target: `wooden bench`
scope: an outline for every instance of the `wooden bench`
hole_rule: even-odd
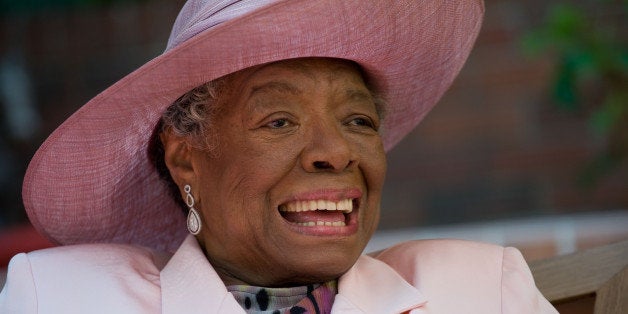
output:
[[[530,266],[538,288],[544,295],[558,310],[562,314],[590,313],[599,314],[628,314],[628,240],[562,256],[531,262]]]

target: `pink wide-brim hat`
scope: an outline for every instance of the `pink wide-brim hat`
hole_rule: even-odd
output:
[[[480,29],[484,8],[481,0],[436,0],[366,1],[344,0],[214,1],[193,0],[186,3],[176,21],[165,52],[119,81],[83,106],[52,133],[33,157],[24,179],[23,200],[31,222],[42,234],[58,244],[101,242],[131,243],[174,252],[187,233],[184,213],[172,198],[148,157],[148,144],[161,114],[168,105],[192,88],[230,73],[252,66],[285,59],[304,57],[329,57],[353,60],[359,64],[387,100],[386,117],[382,125],[382,138],[387,151],[418,124],[448,88],[464,64]]]

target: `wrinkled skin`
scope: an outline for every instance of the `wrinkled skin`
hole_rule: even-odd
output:
[[[354,264],[375,230],[379,219],[379,206],[386,168],[385,154],[378,129],[381,122],[373,97],[355,64],[335,59],[310,58],[282,61],[237,72],[230,82],[233,87],[214,122],[217,153],[212,154],[191,144],[190,139],[179,137],[167,132],[161,136],[166,152],[166,163],[184,198],[183,185],[190,184],[202,222],[202,231],[197,237],[208,259],[226,284],[243,284],[272,287],[300,285],[337,279]],[[346,216],[346,226],[303,226],[286,219],[278,209],[295,200],[336,200],[351,198],[355,210]],[[295,215],[301,220],[314,219]]]

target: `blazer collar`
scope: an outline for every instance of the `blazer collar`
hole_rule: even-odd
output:
[[[361,256],[353,267],[339,279],[339,290],[332,309],[332,313],[403,313],[423,306],[428,300],[414,287],[405,280],[393,269],[383,262],[368,256]]]
[[[162,314],[184,313],[245,313],[232,295],[227,290],[221,279],[207,260],[196,239],[189,234],[161,272],[160,276],[162,296]],[[349,271],[339,278],[338,290],[331,313],[402,313],[420,307],[426,303],[425,297],[414,287],[407,282],[394,270],[383,262],[367,256],[361,256],[353,267]]]
[[[220,278],[206,258],[196,239],[189,234],[160,274],[162,297],[162,313],[166,314],[185,313],[246,313],[228,291]]]

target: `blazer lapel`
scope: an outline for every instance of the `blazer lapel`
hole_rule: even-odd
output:
[[[161,272],[162,314],[187,313],[246,313],[227,290],[222,281],[205,257],[195,238],[189,235]],[[339,278],[337,294],[332,309],[332,314],[339,313],[403,313],[420,307],[427,302],[424,296],[414,287],[404,280],[401,276],[385,263],[367,256],[361,256],[356,263],[349,271]]]
[[[385,263],[368,256],[361,256],[353,267],[339,279],[338,294],[335,299],[331,314],[338,313],[403,313],[420,307],[427,302],[426,298],[413,286],[406,281],[395,271]]]
[[[233,297],[227,290],[219,276],[207,260],[196,240],[193,236],[189,235],[161,272],[162,310],[163,314],[188,313],[245,313]]]

